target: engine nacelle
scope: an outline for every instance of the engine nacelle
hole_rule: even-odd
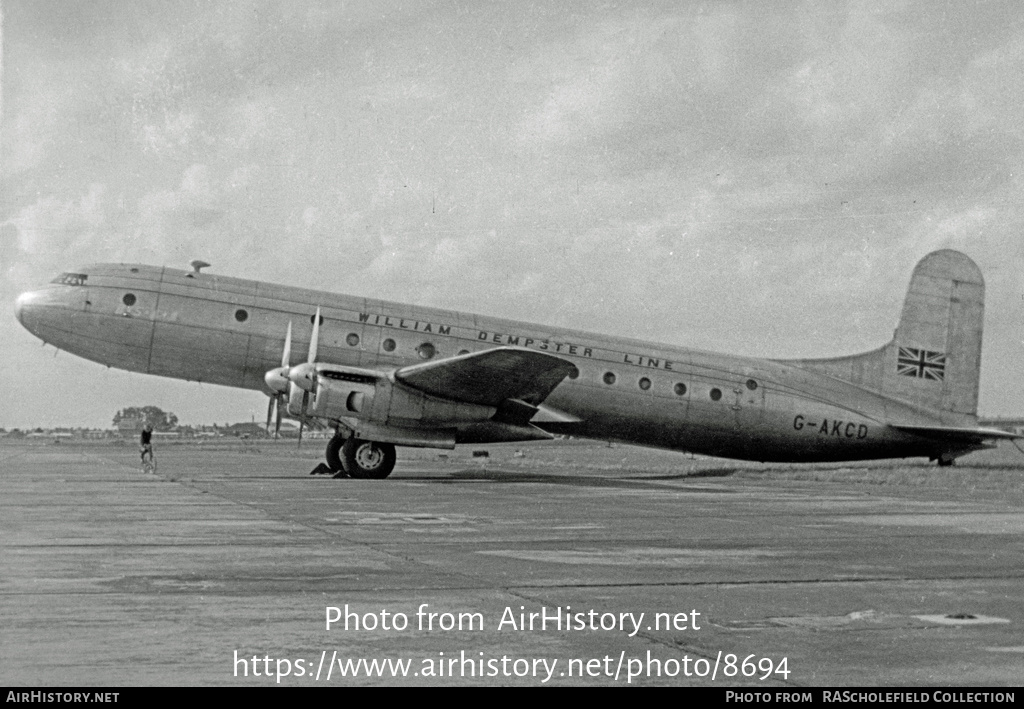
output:
[[[289,415],[293,417],[300,417],[302,414],[302,409],[303,395],[305,394],[307,398],[307,407],[306,414],[310,414],[310,404],[313,399],[313,395],[307,392],[305,392],[294,383],[289,382],[286,410]]]
[[[317,365],[316,382],[307,405],[307,414],[328,419],[352,418],[392,426],[416,427],[420,426],[449,428],[460,425],[491,420],[497,408],[447,400],[425,394],[395,382],[385,374],[376,371],[330,365]],[[301,407],[301,390],[297,402],[289,401],[289,411]]]
[[[391,384],[385,375],[370,371],[360,371],[353,368],[321,367],[317,373],[316,384],[311,400],[310,413],[325,418],[336,419],[344,417],[367,418],[372,417],[379,391],[386,397]]]

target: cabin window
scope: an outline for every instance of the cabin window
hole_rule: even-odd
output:
[[[352,347],[358,346],[360,339],[357,333],[349,333],[346,338],[347,344]]]
[[[242,309],[238,309],[235,313],[235,320],[241,323],[245,322],[248,318],[248,314],[246,310]]]
[[[746,386],[749,390],[753,391],[758,388],[758,382],[753,379],[748,379],[746,382]]]
[[[712,401],[719,401],[722,397],[722,391],[718,388],[712,388],[710,391],[710,397]]]
[[[431,343],[427,342],[422,344],[417,348],[417,352],[421,359],[427,360],[433,357],[436,352],[435,346]]]
[[[651,379],[644,377],[639,380],[638,385],[641,390],[646,391],[651,388]]]
[[[310,320],[311,324],[315,324],[316,319],[316,315],[314,312],[314,314],[310,316]],[[319,324],[323,326],[324,320],[324,318],[322,314],[319,319]]]
[[[687,391],[687,386],[683,383],[676,383],[674,386],[674,391],[676,395],[680,396],[684,396]]]
[[[390,338],[388,338],[383,341],[382,346],[383,350],[387,352],[391,352],[395,350],[396,344],[394,340]]]
[[[131,293],[127,293],[123,296],[122,301],[126,306],[130,307],[134,305],[138,301],[135,295]]]
[[[611,372],[606,372],[603,377],[604,383],[608,385],[613,385],[616,381],[616,375]]]

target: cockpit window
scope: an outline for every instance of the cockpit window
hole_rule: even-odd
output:
[[[88,276],[87,274],[64,272],[52,280],[51,283],[76,286],[85,286]]]

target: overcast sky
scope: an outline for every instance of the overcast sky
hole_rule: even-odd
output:
[[[8,305],[0,323],[0,426],[108,425],[123,406],[157,404],[189,424],[263,419],[267,400],[258,394],[114,371],[40,345],[12,316],[15,296],[82,262],[119,261],[185,267],[193,257],[208,260],[214,272],[764,357],[820,357],[870,350],[890,339],[915,261],[935,248],[959,248],[976,260],[987,279],[986,335],[980,407],[982,414],[1024,414],[1024,206],[1024,5],[1018,2],[577,2],[100,2],[4,0],[2,26],[2,174],[0,178],[0,295]]]

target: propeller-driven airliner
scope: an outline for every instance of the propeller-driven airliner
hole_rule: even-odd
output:
[[[134,372],[264,391],[270,398],[267,422],[285,416],[335,430],[326,450],[326,467],[343,477],[381,479],[393,472],[397,446],[451,449],[458,444],[545,440],[562,434],[754,461],[812,462],[925,457],[944,465],[1014,434],[978,425],[977,413],[984,309],[984,280],[976,264],[960,251],[942,250],[926,255],[915,267],[893,339],[875,350],[844,357],[794,360],[755,359],[452,311],[343,295],[224,276],[201,270],[209,264],[193,260],[191,270],[131,264],[94,264],[61,274],[41,289],[21,294],[15,306],[20,323],[47,344],[101,364]]]

